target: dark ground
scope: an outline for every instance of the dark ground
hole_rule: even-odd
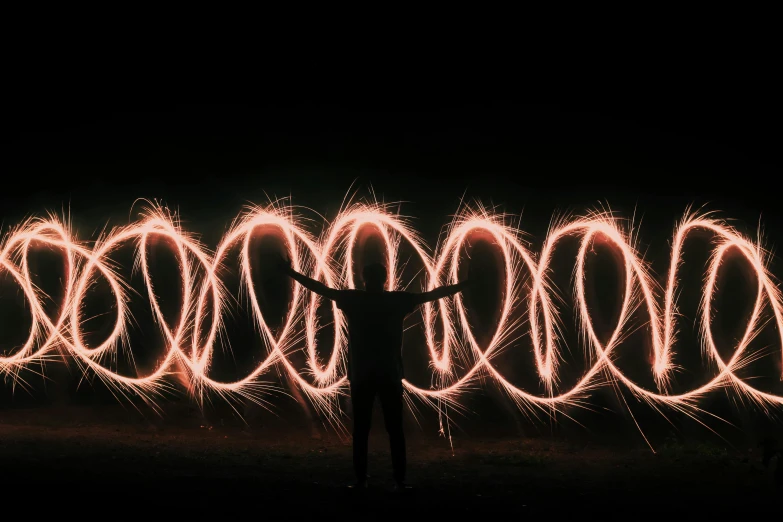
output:
[[[376,425],[371,444],[371,490],[359,500],[344,487],[350,480],[350,444],[336,435],[295,428],[283,421],[252,427],[210,425],[194,413],[187,422],[145,419],[116,407],[52,406],[43,408],[5,410],[0,415],[0,457],[5,494],[14,499],[37,500],[39,510],[52,510],[63,516],[74,510],[89,512],[92,504],[137,512],[153,509],[159,512],[206,516],[242,514],[267,519],[347,517],[404,510],[407,517],[462,513],[471,517],[505,513],[522,518],[533,514],[554,517],[577,515],[623,516],[631,506],[638,513],[698,514],[755,514],[780,512],[780,493],[773,490],[761,466],[758,448],[728,448],[713,444],[672,444],[659,448],[657,455],[644,447],[558,441],[551,438],[480,438],[457,435],[452,452],[447,440],[416,429],[409,430],[410,479],[417,487],[413,493],[402,497],[391,492],[390,467],[381,425]]]

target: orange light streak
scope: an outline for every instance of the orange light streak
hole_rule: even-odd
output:
[[[345,391],[344,357],[347,345],[345,322],[341,312],[332,304],[334,327],[331,354],[325,362],[317,360],[318,297],[295,284],[292,302],[281,329],[275,334],[268,325],[258,303],[251,273],[251,237],[257,228],[271,226],[281,230],[294,267],[334,287],[355,288],[352,254],[359,230],[366,225],[376,228],[385,242],[390,290],[402,288],[399,254],[400,241],[408,244],[424,269],[427,289],[459,280],[461,254],[472,232],[490,233],[504,260],[505,282],[498,326],[488,345],[481,347],[472,333],[462,295],[423,306],[424,334],[434,376],[431,388],[420,388],[405,380],[406,392],[445,412],[447,407],[460,408],[459,400],[479,377],[491,377],[526,411],[563,412],[569,405],[583,405],[595,387],[617,382],[654,407],[667,406],[680,411],[697,412],[699,399],[712,391],[729,386],[762,407],[783,406],[783,397],[756,389],[734,373],[748,361],[747,347],[762,327],[763,310],[768,309],[780,338],[781,376],[783,380],[783,295],[767,268],[767,255],[760,245],[710,215],[687,214],[675,230],[666,285],[660,285],[616,218],[605,212],[562,222],[550,230],[539,256],[528,250],[519,230],[504,223],[503,217],[483,210],[464,210],[455,217],[437,250],[432,256],[422,240],[402,217],[380,204],[355,204],[342,211],[318,238],[306,230],[295,216],[293,208],[276,202],[266,207],[254,207],[239,217],[213,253],[184,231],[166,209],[155,205],[138,222],[114,230],[92,245],[79,241],[65,224],[55,217],[31,219],[5,235],[0,246],[0,271],[7,271],[23,292],[33,318],[28,341],[14,353],[0,357],[0,372],[16,380],[24,367],[65,355],[124,395],[133,391],[151,403],[167,386],[165,378],[184,368],[191,395],[202,402],[209,391],[225,397],[242,397],[264,404],[272,386],[261,378],[275,367],[282,368],[314,405],[340,424],[336,399]],[[676,293],[684,241],[694,230],[709,230],[717,239],[707,268],[700,315],[700,334],[704,356],[717,366],[717,374],[708,383],[681,394],[668,393],[676,367]],[[162,363],[148,375],[122,376],[107,365],[128,335],[130,292],[108,257],[117,249],[135,241],[138,261],[155,318],[168,347]],[[209,376],[214,350],[224,347],[219,336],[229,297],[220,280],[229,249],[238,248],[242,289],[250,298],[252,313],[268,350],[265,359],[247,376],[223,383]],[[557,245],[567,237],[581,240],[575,267],[575,295],[582,332],[591,366],[573,387],[560,391],[558,372],[562,347],[557,294],[549,279],[552,257]],[[755,273],[758,282],[754,307],[745,330],[728,363],[719,354],[711,327],[718,271],[728,251],[738,250]],[[625,283],[619,319],[608,341],[601,342],[591,321],[584,284],[586,255],[598,235],[609,241],[621,256]],[[171,240],[180,266],[182,298],[178,324],[168,324],[153,287],[148,258],[148,240],[157,236]],[[651,367],[657,388],[648,390],[625,376],[612,359],[628,331],[628,320],[638,308],[646,313],[653,352]],[[28,262],[32,244],[48,246],[63,251],[66,274],[64,298],[57,318],[48,317],[42,304],[48,297],[32,283]],[[535,367],[547,393],[540,396],[513,385],[491,364],[494,355],[511,346],[525,324],[532,341]],[[82,309],[85,295],[100,277],[108,282],[116,304],[117,320],[110,335],[98,346],[88,346],[84,338]],[[304,342],[309,379],[291,364],[288,353]],[[513,311],[522,299],[527,299],[528,317],[515,317]],[[457,362],[471,360],[473,365],[460,376],[456,374]],[[523,285],[523,274],[530,274],[529,285]]]

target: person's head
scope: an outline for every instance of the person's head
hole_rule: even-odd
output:
[[[365,288],[368,291],[384,291],[387,279],[387,272],[385,266],[379,263],[373,263],[364,267],[362,276]]]

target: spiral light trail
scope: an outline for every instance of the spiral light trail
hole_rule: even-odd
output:
[[[0,248],[0,272],[6,271],[24,292],[33,321],[25,345],[0,357],[0,371],[9,379],[17,379],[22,368],[63,356],[100,378],[120,394],[137,393],[150,403],[168,385],[167,376],[184,373],[190,394],[200,402],[210,392],[264,403],[272,387],[263,377],[274,367],[282,369],[315,406],[337,420],[337,397],[345,391],[344,358],[348,340],[342,313],[332,304],[334,331],[330,356],[324,362],[317,356],[319,297],[294,284],[292,303],[281,328],[275,331],[267,324],[257,299],[251,271],[251,238],[259,227],[275,227],[283,234],[294,267],[334,287],[355,288],[351,261],[359,230],[374,226],[385,243],[390,289],[402,289],[399,245],[407,242],[424,271],[427,289],[459,280],[461,255],[472,233],[490,234],[502,255],[505,274],[498,328],[487,345],[481,347],[472,332],[461,294],[423,307],[425,337],[434,377],[430,388],[420,388],[405,380],[406,392],[443,412],[460,406],[460,399],[480,377],[491,377],[526,411],[563,412],[568,405],[584,405],[594,389],[609,382],[620,385],[657,409],[664,405],[686,413],[698,410],[698,400],[715,389],[729,387],[765,408],[783,406],[783,397],[757,389],[735,374],[750,358],[747,347],[764,325],[763,316],[768,311],[780,341],[780,360],[783,364],[783,301],[780,289],[767,268],[767,255],[760,245],[710,215],[687,214],[675,230],[667,282],[660,286],[626,232],[609,212],[563,221],[551,228],[539,256],[528,250],[519,230],[506,224],[502,216],[480,209],[464,209],[454,219],[434,255],[403,217],[381,204],[353,204],[340,213],[319,237],[309,233],[290,205],[275,202],[266,207],[254,207],[238,218],[213,253],[180,228],[178,221],[163,207],[152,205],[137,223],[113,230],[92,245],[78,240],[66,224],[55,217],[31,219],[5,235]],[[675,369],[676,295],[684,241],[694,230],[706,230],[716,237],[706,274],[700,310],[700,332],[704,357],[716,365],[716,375],[703,385],[684,393],[670,394],[670,380]],[[224,383],[209,376],[214,352],[225,344],[220,333],[229,296],[221,281],[229,249],[240,249],[239,266],[243,291],[247,292],[253,315],[268,350],[264,359],[248,376]],[[167,345],[166,356],[158,367],[146,375],[125,376],[112,369],[109,364],[128,335],[130,289],[110,259],[112,253],[129,242],[136,245],[137,258],[155,318]],[[558,300],[550,278],[552,254],[565,237],[581,240],[575,267],[575,299],[590,366],[574,386],[562,391],[558,378],[562,347]],[[713,303],[719,269],[729,251],[737,250],[756,274],[755,303],[745,330],[727,362],[721,357],[712,334]],[[584,285],[586,255],[599,235],[621,255],[624,285],[619,319],[607,341],[600,340],[591,319]],[[148,244],[153,237],[169,239],[179,263],[182,299],[178,322],[172,326],[162,312],[150,275]],[[616,366],[613,355],[628,333],[628,318],[638,309],[645,314],[653,352],[652,369],[656,389],[648,389],[631,380]],[[547,394],[534,394],[510,383],[491,363],[496,354],[512,345],[522,328],[528,328],[537,372]],[[31,250],[45,246],[62,252],[65,269],[64,296],[56,318],[44,312],[45,294],[33,284],[28,261]],[[118,317],[109,336],[98,346],[88,346],[84,333],[83,300],[100,277],[110,284]],[[308,359],[304,376],[288,359],[293,349],[304,349]],[[527,315],[512,313],[523,300],[527,300]],[[459,361],[471,361],[467,370],[458,372]]]

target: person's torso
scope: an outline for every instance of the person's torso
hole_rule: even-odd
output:
[[[356,291],[350,293],[341,308],[346,318],[349,344],[348,351],[350,379],[379,374],[402,377],[402,348],[405,318],[411,311],[410,305],[403,292],[381,292],[375,293]]]

